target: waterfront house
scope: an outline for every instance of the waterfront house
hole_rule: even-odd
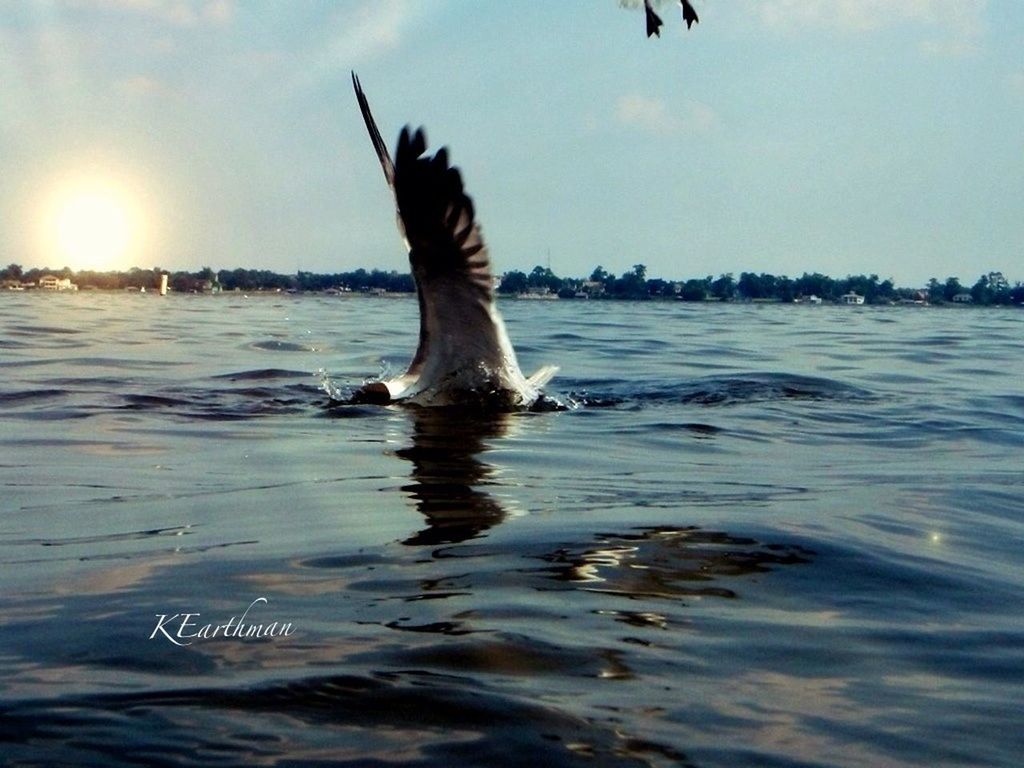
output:
[[[851,291],[850,293],[844,294],[841,298],[842,303],[848,305],[860,305],[864,304],[865,300],[864,296],[863,296]]]
[[[48,274],[40,277],[38,284],[39,288],[47,290],[65,291],[69,290],[73,291],[78,290],[78,286],[74,284],[67,278],[59,278],[54,275]]]

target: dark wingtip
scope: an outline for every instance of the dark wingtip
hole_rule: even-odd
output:
[[[420,127],[414,130],[409,125],[405,125],[401,130],[399,137],[396,155],[404,157],[409,156],[413,158],[419,158],[426,152],[427,144],[425,132],[424,128]]]
[[[663,24],[662,20],[653,9],[649,0],[645,0],[644,4],[647,34],[648,38],[652,36],[656,36],[660,37],[660,28]]]
[[[690,29],[694,23],[699,23],[699,18],[695,10],[689,1],[690,0],[680,0],[680,2],[682,9],[683,18],[686,23],[688,29]]]
[[[425,129],[421,126],[416,129],[409,138],[411,149],[416,157],[419,157],[426,153],[427,147],[427,141]]]
[[[441,147],[430,155],[425,129],[405,125],[399,136],[395,162],[396,174],[395,190],[399,213],[410,250],[410,259],[422,298],[425,284],[438,277],[457,279],[472,290],[476,301],[489,301],[492,297],[492,280],[488,257],[471,199],[465,192],[460,171],[451,165],[448,147]]]
[[[441,147],[435,154],[432,162],[440,169],[443,170],[448,169],[449,165],[447,147]]]

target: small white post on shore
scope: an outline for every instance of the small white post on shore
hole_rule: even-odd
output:
[[[168,288],[168,277],[167,273],[162,273],[160,277],[159,294],[161,296],[166,296]]]

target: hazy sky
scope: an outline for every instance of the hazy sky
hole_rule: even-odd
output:
[[[585,275],[599,264],[616,274],[644,262],[650,276],[676,278],[752,270],[794,275],[817,270],[837,276],[873,272],[907,286],[954,274],[968,282],[992,268],[1024,281],[1024,1],[1010,0],[693,0],[702,22],[686,32],[675,3],[664,3],[662,38],[646,40],[642,11],[609,0],[368,0],[249,2],[224,0],[0,0],[0,262],[57,267],[269,268],[278,271],[337,271],[359,267],[408,270],[394,223],[392,203],[352,95],[348,71],[358,71],[389,145],[405,122],[425,125],[433,148],[447,143],[475,202],[497,273],[547,263],[560,275]],[[112,263],[87,264],[67,250],[84,237],[74,215],[121,231],[125,252]],[[79,205],[68,225],[56,212],[61,194],[113,201],[114,211]]]

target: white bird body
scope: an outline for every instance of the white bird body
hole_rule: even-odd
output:
[[[521,371],[494,299],[489,259],[470,199],[463,191],[460,172],[449,164],[444,147],[432,157],[426,156],[426,140],[421,128],[412,134],[407,127],[402,130],[394,163],[383,143],[358,80],[353,73],[353,83],[362,114],[388,183],[395,193],[399,225],[405,239],[416,285],[420,312],[419,347],[406,371],[396,378],[364,384],[356,397],[383,402],[403,402],[423,406],[444,406],[464,404],[512,409],[531,407],[541,396],[541,389],[558,370],[547,365],[527,379]]]

